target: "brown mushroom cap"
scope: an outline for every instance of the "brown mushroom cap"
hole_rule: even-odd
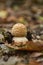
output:
[[[12,35],[14,35],[16,37],[21,37],[26,36],[27,32],[27,30],[26,26],[20,23],[18,23],[14,25],[12,29]]]

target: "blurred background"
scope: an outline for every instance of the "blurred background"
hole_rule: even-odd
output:
[[[14,23],[18,23],[19,22],[25,24],[27,27],[30,26],[30,27],[34,25],[43,24],[43,0],[0,0],[0,27],[8,27],[9,26],[9,27],[12,27],[12,26]],[[9,22],[9,25],[8,25]],[[10,25],[10,24],[12,24]],[[6,23],[7,23],[7,24]],[[6,24],[6,25],[5,24]]]

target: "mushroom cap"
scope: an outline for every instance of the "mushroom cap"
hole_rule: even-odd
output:
[[[20,23],[15,24],[12,28],[12,35],[16,37],[21,37],[26,36],[27,32],[27,30],[26,26]]]

